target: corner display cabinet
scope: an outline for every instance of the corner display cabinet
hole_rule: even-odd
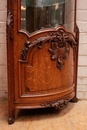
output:
[[[8,73],[8,102],[9,116],[8,120],[9,124],[14,123],[15,117],[15,109],[31,109],[42,108],[53,107],[59,109],[64,108],[66,104],[70,101],[77,102],[76,94],[77,76],[78,49],[79,31],[76,25],[76,0],[8,0],[7,9],[8,7],[7,16],[7,51]]]

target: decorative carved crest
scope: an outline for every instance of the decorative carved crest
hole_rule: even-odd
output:
[[[7,12],[7,18],[6,25],[7,29],[6,27],[7,36],[7,40],[9,36],[10,40],[14,39],[13,38],[12,27],[13,29],[13,16],[11,11],[9,9]]]
[[[65,99],[62,99],[50,102],[43,104],[41,104],[41,106],[52,107],[56,108],[57,109],[63,109],[68,103],[70,99],[69,97]]]
[[[54,33],[55,32],[50,33],[51,36],[54,37],[51,41],[51,48],[49,50],[52,55],[52,60],[56,60],[57,61],[57,65],[56,65],[60,70],[64,67],[65,61],[68,57],[69,55],[70,49],[70,45],[74,50],[76,43],[73,38],[72,40],[70,37],[70,35],[64,30],[62,29],[58,31]]]
[[[75,50],[77,43],[76,44],[75,39],[71,33],[65,31],[65,29],[61,28],[60,27],[57,31],[53,32],[51,32],[46,36],[38,38],[34,41],[33,42],[27,41],[26,40],[25,47],[22,51],[22,60],[26,60],[28,51],[33,47],[35,46],[39,46],[38,47],[40,50],[44,45],[46,42],[50,43],[50,46],[49,51],[51,54],[51,58],[52,60],[56,60],[57,61],[57,65],[56,65],[60,70],[64,67],[65,61],[68,57],[69,55],[70,50],[70,46]]]

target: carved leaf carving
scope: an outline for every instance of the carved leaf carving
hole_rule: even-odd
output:
[[[56,108],[57,109],[63,109],[68,103],[70,99],[69,97],[65,99],[62,99],[50,102],[43,104],[41,104],[41,106],[52,107]]]
[[[50,45],[49,51],[51,54],[51,58],[52,60],[56,60],[57,62],[56,66],[61,70],[64,66],[65,62],[66,59],[68,58],[70,50],[70,46],[72,47],[75,52],[77,44],[75,40],[76,40],[74,36],[73,38],[73,35],[70,33],[66,31],[64,30],[66,29],[60,28],[56,31],[55,32],[51,32],[46,36],[38,38],[34,41],[33,42],[27,41],[26,40],[25,47],[22,51],[22,60],[26,60],[28,52],[32,47],[36,46],[40,49],[43,47],[46,42],[48,42]]]
[[[13,23],[13,15],[11,11],[9,9],[7,12],[7,17],[6,26],[7,38],[7,40],[9,36],[12,41],[13,37],[12,33]]]

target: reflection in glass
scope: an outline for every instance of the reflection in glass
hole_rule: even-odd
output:
[[[58,25],[62,25],[65,26],[67,21],[66,18],[68,17],[68,13],[65,12],[68,12],[64,10],[68,10],[69,7],[67,7],[67,3],[71,1],[74,1],[72,0],[21,0],[21,28],[26,30],[30,33],[34,32],[34,31],[46,28],[55,27]]]

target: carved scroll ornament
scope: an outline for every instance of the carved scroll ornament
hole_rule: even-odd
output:
[[[68,103],[70,99],[69,97],[67,98],[58,100],[50,102],[43,104],[41,104],[41,106],[52,107],[56,108],[57,109],[63,109]]]
[[[12,27],[13,29],[13,16],[11,11],[9,9],[7,12],[7,17],[6,26],[7,38],[8,39],[9,37],[11,41],[13,38]]]
[[[26,40],[25,47],[22,51],[22,60],[26,60],[27,56],[29,50],[33,48],[31,47],[38,46],[39,49],[41,49],[44,45],[46,42],[50,43],[50,46],[49,51],[51,54],[51,59],[55,61],[56,59],[57,63],[56,66],[61,70],[64,66],[66,58],[67,59],[68,58],[70,50],[70,46],[75,50],[77,43],[76,44],[75,39],[71,33],[65,31],[65,29],[61,28],[60,28],[55,32],[51,32],[46,36],[38,38],[34,41],[33,42],[27,41]]]

